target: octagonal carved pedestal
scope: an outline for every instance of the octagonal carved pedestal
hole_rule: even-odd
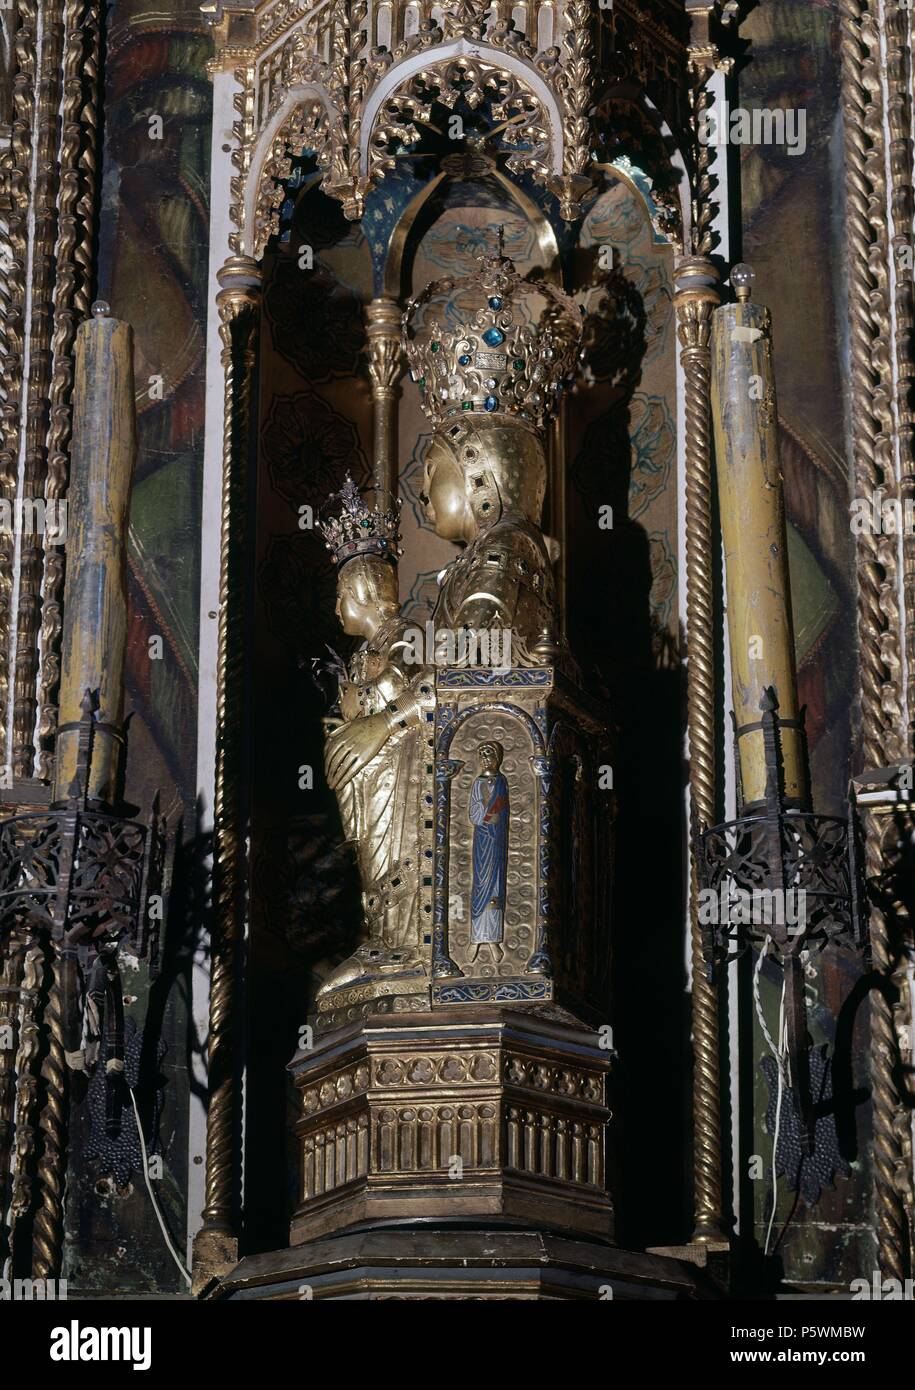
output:
[[[468,1221],[493,1218],[610,1238],[613,1226],[611,1197],[606,1189],[606,1077],[610,1061],[593,1032],[517,1010],[483,1007],[404,1016],[383,1015],[322,1038],[312,1051],[299,1053],[290,1065],[302,1106],[295,1129],[300,1151],[300,1199],[291,1224],[291,1244],[297,1245],[358,1223],[383,1220]]]

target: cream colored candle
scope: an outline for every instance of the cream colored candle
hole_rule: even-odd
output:
[[[772,351],[771,320],[768,308],[749,301],[753,272],[740,265],[731,274],[739,302],[718,307],[713,318],[711,394],[720,513],[724,548],[727,607],[734,711],[739,728],[761,721],[760,703],[765,687],[775,687],[782,720],[798,719],[796,667]],[[741,734],[738,744],[744,804],[760,803],[765,797],[766,773],[762,730]],[[807,805],[806,761],[803,735],[795,728],[782,729],[785,797]]]
[[[111,803],[114,796],[120,746],[127,623],[126,542],[129,503],[136,451],[132,329],[128,323],[109,317],[106,305],[96,304],[91,319],[81,324],[76,337],[73,429],[71,457],[59,717],[55,771],[55,799],[67,797],[75,776],[81,703],[86,689],[99,692],[98,721],[89,778],[89,797]]]

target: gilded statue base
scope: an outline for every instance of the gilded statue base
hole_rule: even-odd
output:
[[[650,1253],[628,1251],[578,1235],[565,1235],[480,1223],[473,1230],[398,1226],[346,1233],[280,1251],[252,1255],[242,1260],[209,1296],[228,1301],[427,1300],[695,1301],[721,1298],[721,1293],[707,1272],[686,1261]]]
[[[614,1207],[606,1187],[605,1132],[609,1115],[605,1095],[610,1058],[592,1031],[516,1008],[468,1006],[412,1015],[381,1014],[319,1040],[314,1050],[297,1054],[290,1067],[302,1106],[295,1128],[300,1154],[300,1201],[291,1223],[290,1243],[294,1246],[358,1224],[404,1220],[447,1221],[496,1220],[611,1239]]]

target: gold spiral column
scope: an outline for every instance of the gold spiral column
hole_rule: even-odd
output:
[[[22,943],[14,938],[7,943],[0,961],[0,1037],[4,1045],[0,1046],[0,1267],[9,1253],[7,1234],[6,1211],[9,1186],[9,1169],[14,1131],[15,1073],[15,1060],[19,1021],[20,989],[24,955]]]
[[[62,0],[42,5],[34,155],[35,178],[30,211],[34,218],[29,275],[28,368],[23,385],[22,465],[20,499],[30,507],[45,496],[47,481],[47,434],[50,403],[51,343],[57,271],[54,234],[58,212],[59,166],[58,122],[61,99],[64,29]],[[16,779],[31,779],[34,769],[42,578],[44,567],[44,542],[37,521],[23,525],[19,544],[12,743],[13,774]]]
[[[237,980],[244,937],[247,900],[246,830],[243,801],[243,686],[246,524],[250,403],[261,270],[251,257],[232,256],[217,274],[221,288],[218,298],[224,388],[220,576],[216,687],[216,753],[213,848],[213,891],[208,1052],[208,1096],[206,1150],[206,1199],[202,1226],[194,1241],[193,1290],[199,1292],[237,1262],[241,1180],[241,1092],[237,1071]]]
[[[887,276],[887,310],[889,306],[891,280],[895,355],[895,419],[899,465],[899,496],[904,504],[915,501],[915,414],[912,404],[915,381],[915,346],[912,339],[915,326],[915,276],[911,261],[913,226],[913,142],[911,137],[912,105],[911,97],[912,65],[909,4],[886,0],[883,7],[887,91],[885,109],[889,137],[888,152],[889,186],[886,193],[891,225],[888,230],[887,260],[893,260],[893,276]],[[908,728],[900,733],[907,756],[912,753],[913,716],[912,673],[915,668],[915,544],[912,537],[904,534],[901,547],[905,617],[902,629],[909,675]],[[904,692],[899,688],[897,706],[902,712]]]
[[[905,1014],[906,964],[912,953],[911,921],[905,903],[895,902],[889,919],[877,911],[869,924],[873,967],[881,976],[880,986],[871,993],[871,1038],[875,1072],[874,1111],[878,1261],[884,1276],[911,1277],[915,1198],[912,1191],[911,1090],[905,1095],[907,1071],[900,1047],[900,1013]],[[887,254],[894,260],[893,321],[894,325],[896,430],[899,462],[899,496],[904,506],[915,500],[915,413],[912,406],[915,371],[912,330],[915,325],[915,281],[911,261],[913,227],[911,15],[907,4],[886,0],[882,8],[886,62],[889,187],[887,201],[891,213],[892,235]],[[908,672],[907,701],[903,699],[900,664],[893,671],[899,714],[907,703],[907,728],[897,730],[907,758],[912,758],[915,700],[915,541],[904,531],[901,550],[904,608],[901,624]],[[895,836],[884,836],[884,871]]]
[[[15,1258],[19,1251],[17,1244],[17,1225],[31,1209],[33,1197],[32,1160],[35,1149],[35,1123],[38,1106],[39,1079],[38,1072],[41,1047],[41,1004],[45,978],[45,953],[42,944],[32,944],[26,952],[20,983],[20,1022],[15,1064],[16,1084],[14,1119],[14,1158],[11,1171],[12,1189],[7,1220],[9,1246]]]
[[[882,461],[886,456],[879,401],[887,398],[886,385],[879,378],[877,346],[878,327],[874,321],[871,307],[880,290],[872,266],[881,260],[879,233],[870,222],[873,198],[871,140],[867,132],[874,127],[873,83],[869,75],[870,57],[862,38],[866,7],[857,0],[840,0],[841,47],[848,258],[848,297],[855,496],[869,498],[884,483]],[[883,650],[886,620],[882,605],[882,573],[879,536],[866,527],[857,538],[859,672],[861,703],[861,756],[865,767],[882,766],[893,757],[887,742],[892,737],[883,708],[883,687],[890,677]]]
[[[69,479],[72,386],[75,368],[74,347],[76,324],[89,316],[94,267],[95,203],[97,179],[98,118],[96,114],[100,36],[98,5],[79,0],[66,0],[60,147],[59,152],[60,176],[54,305],[46,493],[49,503],[66,497]],[[45,542],[42,587],[36,776],[49,782],[54,776],[54,742],[59,716],[58,704],[65,562],[64,548]]]
[[[674,300],[685,383],[686,520],[686,583],[689,774],[691,831],[716,822],[715,769],[715,692],[711,498],[710,401],[710,341],[712,312],[719,302],[717,271],[707,256],[691,256],[676,267]],[[690,894],[692,1001],[695,1244],[727,1245],[722,1225],[721,1147],[718,1004],[716,986],[707,978],[698,913],[698,887],[695,861],[691,855]]]
[[[11,141],[0,162],[3,194],[8,203],[0,269],[0,306],[4,375],[4,397],[0,404],[0,497],[12,505],[17,495],[20,428],[24,394],[26,279],[31,198],[33,125],[35,116],[36,57],[38,10],[35,0],[19,0],[14,40]],[[15,666],[12,642],[13,597],[15,578],[15,540],[10,534],[0,534],[0,741],[3,749],[0,766],[12,765],[8,754],[8,697]]]
[[[401,310],[395,299],[379,297],[372,300],[365,308],[369,371],[372,388],[374,445],[373,469],[375,488],[396,497],[398,488],[398,468],[397,463],[398,385],[403,369],[400,335],[401,327]]]
[[[41,1065],[41,1099],[37,1180],[39,1196],[32,1237],[32,1276],[44,1279],[57,1278],[60,1274],[63,1239],[64,1193],[66,1176],[67,1108],[69,1102],[63,1036],[59,963],[55,950],[51,946],[46,968],[48,988],[43,1017],[45,1040],[45,1053]]]
[[[875,1190],[874,1206],[877,1240],[877,1261],[882,1277],[903,1280],[909,1275],[908,1252],[910,1237],[903,1195],[899,1183],[904,1151],[901,1128],[908,1120],[895,1080],[900,1061],[893,1009],[899,991],[893,977],[900,963],[898,955],[892,948],[888,916],[879,908],[872,905],[868,921],[872,963],[877,984],[870,990],[873,1152]],[[872,831],[866,841],[866,869],[870,877],[871,860],[879,857],[882,871],[884,862]]]
[[[890,331],[885,294],[883,232],[873,219],[886,217],[882,111],[875,94],[879,91],[879,40],[869,6],[859,0],[840,0],[842,98],[846,192],[846,222],[854,489],[855,497],[869,499],[879,490],[896,491],[884,424],[893,385],[886,378],[884,341]],[[890,993],[893,964],[888,917],[874,904],[869,919],[872,958],[879,985],[870,992],[875,1195],[874,1201],[879,1267],[883,1276],[904,1279],[908,1221],[896,1178],[902,1150],[897,1129],[902,1114],[895,1076],[897,1046]],[[860,713],[860,757],[865,767],[877,768],[895,760],[902,749],[894,718],[894,672],[899,670],[895,635],[888,625],[885,596],[893,577],[886,565],[892,561],[893,540],[865,527],[857,534],[858,622]],[[876,881],[884,870],[882,847],[872,822],[866,823],[865,874],[869,881]]]

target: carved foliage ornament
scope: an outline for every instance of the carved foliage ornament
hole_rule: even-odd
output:
[[[307,152],[315,153],[319,167],[325,167],[329,159],[329,143],[330,127],[325,106],[316,98],[296,108],[280,129],[273,141],[270,153],[262,169],[254,215],[254,256],[260,258],[271,236],[279,232],[279,209],[285,197],[284,181],[291,175],[292,159]],[[236,208],[233,220],[239,226],[242,219]]]

